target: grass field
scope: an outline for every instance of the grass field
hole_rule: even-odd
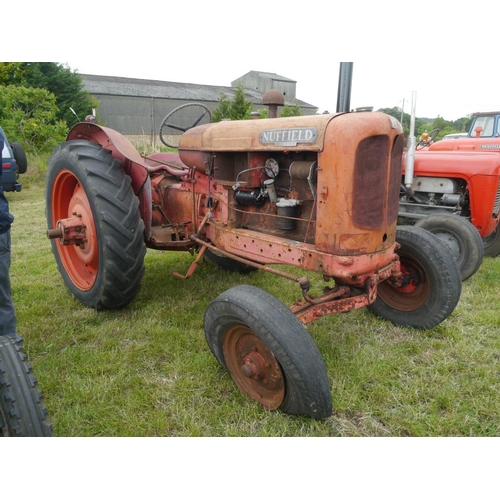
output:
[[[22,179],[24,191],[7,194],[15,221],[12,230],[13,249],[11,275],[18,320],[18,333],[25,338],[25,349],[34,368],[57,436],[499,436],[500,428],[500,258],[486,258],[477,274],[463,285],[462,297],[454,313],[438,327],[424,332],[395,326],[372,316],[366,309],[328,317],[307,326],[324,358],[331,384],[334,414],[323,422],[264,410],[258,404],[243,396],[210,352],[203,333],[203,314],[210,301],[228,288],[243,283],[259,286],[289,305],[299,296],[299,288],[285,279],[259,271],[246,276],[220,271],[204,262],[190,279],[183,281],[172,276],[172,269],[185,274],[193,258],[187,253],[147,251],[146,272],[138,298],[123,310],[95,312],[80,305],[67,291],[58,272],[46,234],[43,169],[34,165]]]

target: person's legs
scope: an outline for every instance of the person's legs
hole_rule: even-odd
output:
[[[10,278],[11,250],[10,230],[0,235],[0,335],[4,335],[12,337],[19,341],[23,340],[16,334],[16,317],[14,305],[12,297]]]

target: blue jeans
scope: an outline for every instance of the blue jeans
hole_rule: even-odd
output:
[[[21,340],[16,333],[16,317],[14,305],[12,298],[11,286],[9,273],[11,261],[11,239],[10,230],[0,235],[0,335],[12,336],[15,340]]]

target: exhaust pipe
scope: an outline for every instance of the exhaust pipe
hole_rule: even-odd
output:
[[[350,112],[350,103],[352,83],[353,62],[341,62],[340,64],[339,79],[337,101],[337,106],[336,113],[346,112]]]
[[[416,97],[416,93],[414,90],[412,94],[411,113],[410,130],[407,142],[406,162],[405,175],[405,186],[407,194],[411,195],[412,190],[411,189],[412,184],[414,175],[414,164],[416,144],[415,131],[415,119]]]

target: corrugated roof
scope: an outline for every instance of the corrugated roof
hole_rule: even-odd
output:
[[[80,74],[84,89],[94,95],[107,95],[161,98],[181,100],[217,102],[222,94],[227,94],[229,98],[233,97],[236,91],[235,87],[216,86],[186,83],[118,77],[94,75]],[[256,105],[262,104],[263,93],[249,89],[244,89],[246,98]],[[317,107],[297,99],[292,101],[285,100],[285,104],[294,106],[296,100],[301,107]]]

